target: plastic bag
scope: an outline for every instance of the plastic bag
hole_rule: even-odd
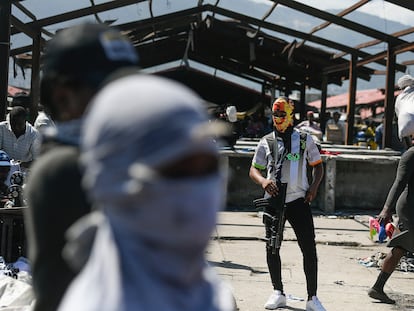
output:
[[[237,110],[235,106],[230,106],[226,108],[226,113],[228,120],[228,121],[233,123],[237,121]]]
[[[400,93],[397,97],[395,105],[395,110],[398,120],[398,134],[400,139],[409,136],[414,135],[414,86],[406,88],[402,93]]]
[[[380,224],[375,218],[371,217],[369,219],[369,227],[370,239],[374,241],[374,237],[378,234],[378,241],[382,243],[383,242],[386,240],[387,236],[385,228],[385,226]]]

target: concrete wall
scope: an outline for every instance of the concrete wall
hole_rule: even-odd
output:
[[[325,169],[325,174],[319,190],[318,196],[311,205],[327,212],[334,212],[340,210],[358,209],[371,210],[378,212],[384,203],[389,190],[395,177],[398,162],[400,157],[393,155],[367,155],[345,154],[343,155],[336,155],[322,156]],[[263,192],[260,186],[253,183],[248,174],[251,163],[253,152],[229,152],[222,153],[222,155],[228,163],[229,175],[227,201],[229,209],[254,209],[252,201],[263,196]]]

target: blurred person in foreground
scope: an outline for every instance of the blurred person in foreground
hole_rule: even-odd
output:
[[[368,295],[372,298],[388,304],[395,304],[395,300],[389,297],[384,291],[384,286],[395,269],[401,258],[409,252],[414,253],[414,147],[412,146],[402,154],[398,164],[396,176],[389,192],[383,208],[377,218],[380,224],[384,225],[390,222],[393,213],[396,211],[399,221],[398,228],[400,233],[393,235],[387,246],[392,248],[384,260],[379,274],[375,283],[368,291]],[[414,78],[408,75],[406,75],[399,79],[398,84],[401,89],[414,85]]]
[[[25,216],[26,233],[28,241],[29,258],[31,262],[33,279],[33,287],[36,298],[35,311],[57,310],[56,309],[66,288],[77,272],[67,265],[61,254],[65,241],[64,235],[67,228],[80,217],[90,212],[91,207],[81,187],[82,172],[78,166],[80,131],[83,120],[83,114],[91,99],[108,76],[118,69],[137,65],[137,56],[131,43],[117,30],[101,24],[81,24],[58,32],[47,44],[43,61],[43,74],[41,84],[41,101],[45,109],[55,123],[55,127],[47,127],[43,133],[42,154],[33,165],[33,170],[25,188],[29,207]]]
[[[217,213],[224,205],[225,178],[219,167],[219,155],[216,143],[210,135],[217,123],[209,123],[200,98],[187,88],[175,82],[153,76],[138,74],[126,76],[108,84],[95,98],[84,124],[81,158],[85,173],[83,183],[97,211],[80,220],[68,231],[71,238],[64,252],[70,262],[82,257],[84,234],[97,229],[90,257],[83,269],[70,286],[58,310],[97,311],[114,310],[153,311],[166,310],[171,311],[236,310],[230,290],[218,280],[212,268],[207,265],[205,251],[216,222]]]
[[[323,176],[323,168],[321,156],[317,147],[310,134],[302,133],[293,127],[294,123],[293,117],[294,107],[293,102],[284,97],[278,97],[272,105],[274,131],[260,139],[249,172],[249,177],[265,191],[265,198],[275,197],[281,194],[281,184],[287,184],[286,199],[281,208],[285,209],[285,217],[279,221],[283,222],[280,227],[284,227],[284,221],[288,220],[294,231],[303,256],[303,266],[306,278],[307,292],[308,296],[306,304],[306,311],[326,311],[317,296],[317,278],[318,266],[314,224],[310,204],[316,197],[318,188]],[[265,304],[266,309],[275,309],[286,306],[286,299],[282,284],[280,248],[283,237],[283,232],[281,232],[280,246],[274,248],[271,244],[271,224],[266,221],[266,253],[267,263],[274,291]],[[307,173],[308,164],[312,169],[312,180],[308,180]],[[270,213],[275,212],[278,206],[272,206]],[[266,170],[266,176],[261,175]]]

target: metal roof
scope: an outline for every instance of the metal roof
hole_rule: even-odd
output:
[[[33,55],[33,63],[23,58],[16,58],[17,63],[34,68],[35,74],[31,76],[35,83],[39,80],[35,73],[40,69],[39,57],[45,42],[51,38],[59,29],[87,20],[106,23],[121,28],[130,38],[141,56],[141,67],[155,72],[173,68],[180,70],[179,78],[188,85],[194,78],[195,71],[185,70],[193,67],[202,68],[204,72],[214,77],[222,73],[224,81],[234,81],[243,87],[252,83],[260,86],[262,95],[272,95],[276,91],[286,94],[298,89],[303,95],[307,88],[320,89],[325,99],[328,85],[342,85],[344,81],[349,81],[351,111],[358,79],[368,80],[377,75],[384,75],[384,87],[389,102],[393,96],[396,74],[406,72],[408,67],[414,64],[414,28],[409,25],[392,21],[391,14],[397,14],[402,22],[404,16],[413,21],[414,2],[410,0],[355,0],[333,1],[307,0],[191,0],[120,0],[110,1],[88,0],[62,0],[44,1],[40,4],[38,0],[4,0],[0,6],[0,14],[11,4],[10,31],[12,45],[9,52],[14,58],[26,52]],[[370,24],[370,16],[381,13],[381,26]],[[323,9],[321,3],[339,6],[335,9]],[[389,109],[393,110],[393,106],[389,103]],[[32,83],[32,92],[36,86]]]
[[[238,1],[237,5],[229,1],[193,1],[188,1],[186,6],[176,0],[158,1],[145,0],[89,1],[85,0],[71,1],[70,5],[57,0],[49,2],[50,6],[49,10],[39,8],[39,2],[34,0],[14,1],[12,9],[11,30],[12,39],[22,32],[30,38],[40,33],[41,46],[59,29],[88,18],[101,22],[106,22],[125,30],[135,44],[142,58],[141,66],[145,68],[181,60],[192,60],[222,71],[231,73],[259,83],[274,84],[277,88],[300,89],[299,84],[304,82],[308,88],[321,89],[322,75],[328,74],[328,84],[340,84],[349,78],[349,54],[356,55],[359,63],[378,64],[386,67],[386,45],[382,51],[374,54],[365,52],[369,45],[387,44],[398,50],[414,49],[412,42],[402,38],[414,29],[410,28],[399,30],[399,34],[383,32],[351,19],[353,14],[364,7],[380,1],[347,1],[353,4],[336,14],[329,13],[307,4],[313,1],[294,1],[288,0],[270,1]],[[353,32],[366,36],[368,40],[352,46],[342,43],[339,38],[318,35],[331,27],[339,27],[351,36]],[[286,20],[280,22],[279,12],[289,12],[295,16],[308,15],[313,20],[304,31],[286,24]],[[382,69],[361,66],[357,73],[359,78],[366,80]],[[413,4],[409,1],[386,1],[393,4],[393,10],[413,10]],[[10,52],[11,56],[32,51],[32,44],[30,40],[27,46],[12,47]],[[262,8],[254,12],[243,10],[243,6],[251,9],[252,4]],[[404,64],[397,64],[397,70],[404,72],[406,68]],[[283,36],[292,40],[281,39]]]
[[[355,105],[363,105],[367,106],[372,105],[383,105],[385,98],[385,89],[367,89],[365,90],[358,90],[356,94]],[[348,103],[348,93],[331,96],[327,98],[327,103],[326,105],[327,109],[342,108],[346,107]],[[320,109],[321,105],[321,100],[316,100],[308,103],[309,106],[314,107]],[[395,98],[401,92],[399,91],[395,91],[394,94]]]

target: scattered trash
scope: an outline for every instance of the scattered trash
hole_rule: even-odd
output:
[[[364,258],[360,258],[358,259],[358,263],[363,265],[367,267],[374,267],[381,268],[382,265],[384,260],[387,255],[386,253],[378,252],[377,253],[371,256]],[[397,265],[396,270],[406,272],[414,272],[414,257],[412,257],[412,254],[407,254],[407,256],[403,256],[400,260],[399,264]]]
[[[367,267],[381,267],[382,265],[382,263],[387,254],[386,253],[378,252],[377,253],[371,256],[365,258],[359,259],[358,258],[358,263],[359,263]]]
[[[291,295],[293,294],[289,294],[287,295],[286,296],[287,300],[294,301],[303,301],[306,299],[299,297]]]
[[[403,256],[405,257],[402,257],[398,266],[397,267],[400,271],[409,272],[414,272],[414,258],[410,258]]]

